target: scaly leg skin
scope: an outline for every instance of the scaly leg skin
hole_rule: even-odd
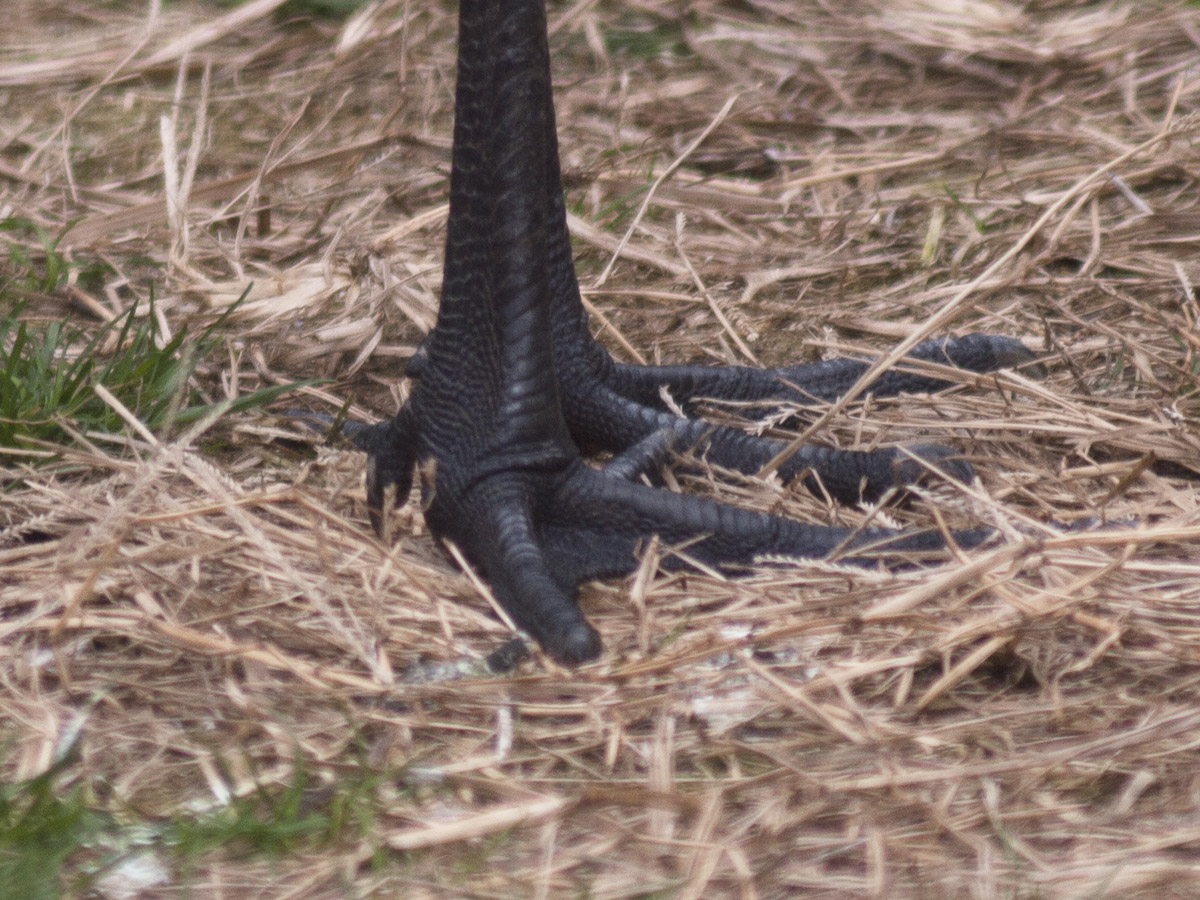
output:
[[[602,641],[574,602],[581,580],[631,572],[639,543],[656,534],[668,545],[687,541],[689,556],[705,565],[745,565],[764,552],[818,558],[836,552],[855,562],[883,552],[895,558],[944,548],[943,534],[818,527],[648,487],[632,479],[669,449],[694,449],[718,465],[752,473],[778,452],[780,443],[670,413],[659,398],[663,385],[688,409],[700,398],[801,401],[832,399],[862,374],[864,363],[844,361],[777,369],[630,366],[617,364],[590,336],[576,281],[566,224],[555,129],[543,0],[462,0],[450,204],[442,300],[437,324],[409,372],[418,379],[397,419],[359,431],[354,439],[369,453],[368,504],[377,528],[389,489],[403,502],[415,468],[422,473],[427,522],[436,536],[453,541],[486,579],[502,608],[556,660],[573,665],[598,656]],[[804,475],[838,500],[872,499],[920,478],[929,462],[953,478],[970,479],[970,466],[945,446],[911,447],[919,461],[893,449],[869,453],[804,447],[780,469],[784,478]],[[1029,360],[1023,344],[1008,338],[972,335],[920,344],[913,357],[984,371]],[[935,379],[894,372],[875,383],[877,394],[940,387]],[[595,470],[582,461],[580,445],[616,453],[611,470]],[[979,528],[953,535],[959,545],[976,545],[988,532]]]

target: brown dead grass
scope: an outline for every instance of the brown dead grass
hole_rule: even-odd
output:
[[[512,676],[420,684],[405,675],[413,665],[486,653],[506,636],[471,582],[432,544],[415,503],[398,512],[391,546],[374,540],[363,520],[360,455],[321,447],[291,422],[247,415],[165,441],[93,439],[5,495],[0,545],[0,707],[11,779],[40,773],[86,715],[71,777],[121,820],[155,819],[291,780],[298,758],[311,779],[334,787],[368,769],[385,775],[374,823],[345,842],[273,861],[212,851],[140,897],[634,897],[1194,898],[1200,871],[1200,589],[1196,375],[1200,8],[1169,2],[1007,4],[1001,0],[578,2],[551,8],[561,142],[583,282],[603,339],[623,358],[776,362],[885,348],[918,334],[983,330],[1020,336],[1044,353],[1050,377],[957,375],[963,385],[939,397],[853,403],[820,424],[814,439],[848,446],[947,437],[975,458],[981,482],[889,515],[903,523],[994,523],[1006,540],[928,570],[887,573],[773,560],[743,579],[659,573],[652,553],[637,577],[585,587],[582,601],[607,642],[602,661],[568,673],[539,658]],[[436,315],[452,102],[454,13],[446,5],[380,0],[343,23],[273,18],[281,0],[256,0],[231,11],[186,1],[156,15],[56,0],[15,4],[0,52],[0,213],[34,218],[53,232],[79,218],[63,245],[77,264],[104,259],[117,273],[85,306],[111,316],[156,287],[165,330],[209,317],[255,284],[204,387],[214,398],[316,373],[334,380],[305,394],[312,406],[372,418],[391,414],[406,392],[400,368]],[[686,486],[811,521],[863,519],[767,480],[723,477]],[[1092,519],[1112,527],[1063,533],[1045,523]],[[34,307],[61,316],[67,298],[47,297]]]

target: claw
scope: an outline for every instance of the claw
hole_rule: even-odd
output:
[[[366,477],[366,489],[368,517],[377,536],[384,538],[390,512],[398,502],[402,504],[410,492],[415,462],[415,447],[411,432],[404,429],[404,421],[409,418],[402,413],[396,418],[359,430],[353,437],[356,444],[368,453]]]

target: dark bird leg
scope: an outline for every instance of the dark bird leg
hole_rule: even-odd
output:
[[[663,385],[688,409],[700,398],[804,400],[832,398],[855,381],[865,364],[849,361],[776,369],[619,366],[590,336],[572,263],[559,168],[543,0],[462,0],[449,216],[442,298],[438,321],[410,373],[417,377],[410,399],[395,419],[359,433],[356,439],[369,453],[368,502],[376,524],[389,488],[404,501],[415,469],[421,472],[428,522],[434,533],[455,543],[486,579],[501,606],[555,658],[572,664],[597,656],[602,643],[575,604],[574,591],[581,580],[629,572],[639,543],[655,534],[669,545],[688,541],[688,555],[706,565],[746,565],[761,553],[821,557],[836,551],[855,561],[877,552],[898,554],[943,548],[942,534],[817,527],[648,487],[630,478],[666,448],[695,448],[719,465],[753,472],[778,452],[781,444],[671,413],[658,396]],[[916,479],[925,467],[892,449],[868,453],[807,446],[786,462],[783,477],[809,472],[838,500],[870,499]],[[1012,339],[975,336],[920,344],[913,356],[982,371],[1026,359],[1024,348]],[[954,477],[970,478],[970,467],[948,448],[926,444],[913,450]],[[929,390],[939,381],[896,373],[883,376],[875,391]],[[585,465],[580,445],[618,454],[610,472]],[[956,534],[959,544],[977,543],[986,532],[975,530]]]

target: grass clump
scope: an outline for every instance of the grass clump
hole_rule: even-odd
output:
[[[54,900],[81,895],[118,896],[176,879],[187,881],[189,873],[215,854],[237,859],[254,858],[278,859],[291,854],[313,852],[367,838],[373,832],[380,776],[367,772],[352,772],[329,783],[313,778],[300,761],[285,783],[256,785],[247,795],[237,796],[208,810],[180,813],[159,821],[115,815],[98,807],[85,782],[64,783],[76,756],[70,753],[39,776],[0,789],[0,896],[34,900]]]
[[[330,784],[319,783],[299,764],[290,783],[274,786],[260,785],[247,795],[233,797],[228,804],[205,814],[176,816],[163,836],[184,861],[194,861],[215,850],[222,849],[241,855],[278,857],[338,842],[344,837],[360,835],[370,830],[374,815],[373,806],[379,776],[364,770],[360,776],[349,777]]]
[[[94,390],[100,384],[152,431],[193,422],[214,409],[212,403],[198,402],[197,393],[188,386],[199,362],[215,347],[227,313],[192,339],[185,325],[163,344],[156,333],[152,300],[149,312],[139,317],[135,306],[88,337],[83,330],[55,321],[35,326],[22,319],[19,305],[0,319],[0,447],[18,451],[33,451],[68,441],[72,431],[118,433],[125,424],[117,410]],[[286,384],[261,389],[234,399],[225,411],[240,411],[266,404],[298,385]]]
[[[57,247],[70,226],[54,236],[36,223],[20,217],[0,218],[0,235],[8,236],[4,276],[0,284],[0,315],[0,450],[16,451],[16,456],[34,459],[55,455],[45,449],[69,442],[73,433],[119,433],[125,424],[117,409],[95,391],[99,384],[153,432],[194,422],[216,408],[201,399],[193,386],[197,365],[218,346],[237,302],[193,338],[186,324],[165,340],[157,328],[153,291],[142,315],[134,303],[125,312],[91,332],[58,320],[40,322],[27,312],[30,300],[58,292],[74,271],[75,281],[87,285],[99,277],[106,264],[99,263],[78,270]],[[223,412],[237,412],[266,404],[299,385],[292,383],[265,388],[234,399]]]
[[[89,808],[83,785],[74,785],[66,791],[57,790],[55,785],[66,761],[21,784],[0,787],[0,881],[6,896],[28,900],[53,900],[61,896],[61,873],[70,855],[92,841],[103,827],[104,817]]]

